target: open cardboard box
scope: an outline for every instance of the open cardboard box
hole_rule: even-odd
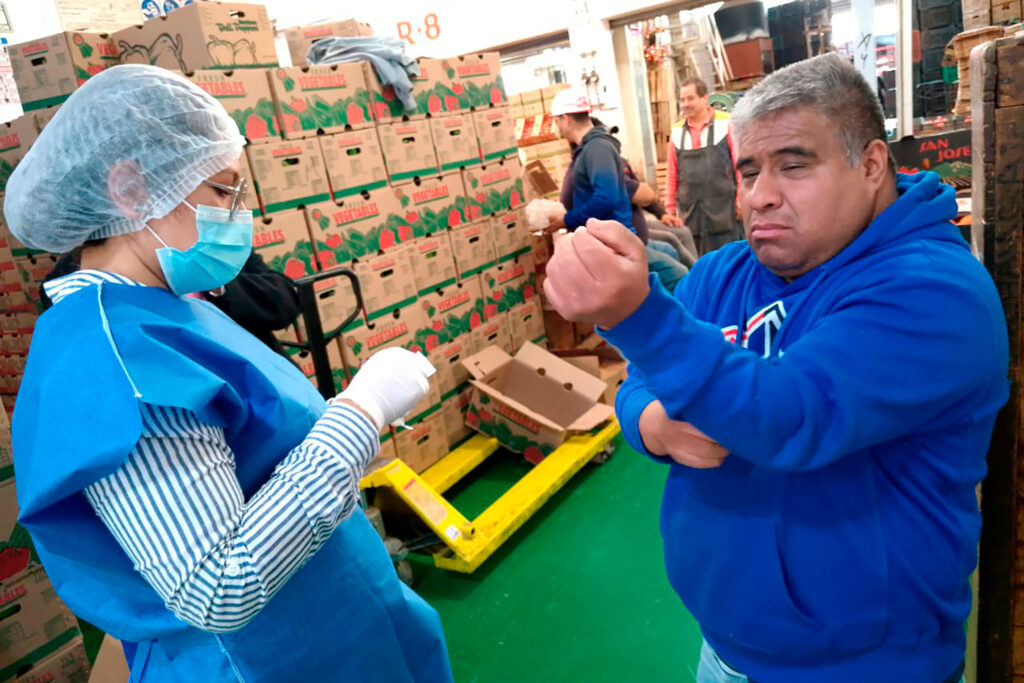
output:
[[[614,416],[614,408],[599,402],[606,389],[606,383],[531,343],[525,343],[513,358],[497,347],[486,348],[467,359],[465,364],[473,378],[471,382],[475,390],[467,415],[467,424],[477,431],[497,439],[501,445],[515,452],[523,453],[530,462],[538,463],[573,434],[591,431]]]

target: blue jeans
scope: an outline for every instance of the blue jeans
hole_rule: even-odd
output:
[[[688,269],[680,263],[674,249],[667,244],[657,242],[653,240],[646,245],[646,253],[649,266],[649,272],[657,275],[665,289],[670,293],[674,293],[676,286],[681,278],[688,273]]]
[[[721,659],[717,655],[705,640],[702,645],[700,660],[697,672],[696,683],[750,683],[747,677],[733,669]],[[960,683],[965,683],[965,679],[960,677]]]

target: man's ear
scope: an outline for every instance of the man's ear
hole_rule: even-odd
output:
[[[133,160],[121,160],[112,165],[107,176],[107,191],[111,200],[125,218],[133,219],[142,217],[150,199],[144,176],[138,163]]]
[[[890,152],[886,142],[878,139],[871,141],[865,150],[861,164],[870,183],[875,186],[880,186],[889,179],[889,158]]]

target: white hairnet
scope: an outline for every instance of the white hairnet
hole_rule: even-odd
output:
[[[245,143],[234,122],[215,99],[185,78],[161,68],[144,65],[121,65],[99,73],[74,92],[50,122],[8,180],[4,212],[12,235],[30,247],[57,253],[65,253],[91,239],[131,233],[142,229],[148,220],[165,216],[207,178],[238,161]]]

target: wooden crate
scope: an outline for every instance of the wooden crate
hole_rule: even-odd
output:
[[[1010,341],[1011,398],[998,417],[988,456],[989,473],[982,487],[984,519],[979,568],[979,681],[1018,680],[1024,673],[1024,478],[1024,367],[1024,328],[1021,324],[1024,277],[1022,270],[1024,218],[1024,68],[1024,37],[1012,37],[966,47],[966,40],[958,41],[958,56],[969,53],[972,130],[972,244],[989,268],[1003,304]]]

